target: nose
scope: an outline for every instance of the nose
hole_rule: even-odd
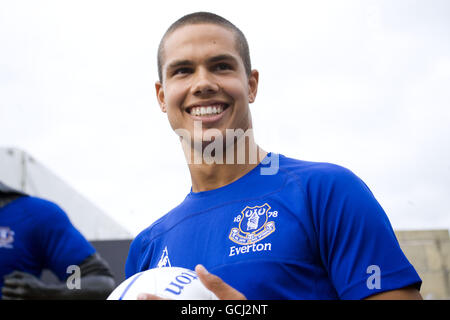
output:
[[[215,80],[213,75],[209,71],[204,69],[205,68],[200,68],[196,73],[193,79],[192,89],[191,90],[193,94],[197,96],[201,95],[205,95],[217,93],[219,90],[219,85]]]

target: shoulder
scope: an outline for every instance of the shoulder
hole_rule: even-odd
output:
[[[23,224],[32,227],[33,231],[38,233],[38,237],[49,237],[52,235],[65,233],[69,231],[69,233],[78,232],[75,228],[66,212],[57,204],[55,202],[38,197],[32,196],[26,196],[16,200],[16,206],[20,212],[20,215],[23,219]]]
[[[353,205],[372,203],[376,202],[374,195],[364,181],[348,168],[334,163],[305,161],[281,157],[280,162],[280,172],[286,175],[286,189],[290,190],[294,188],[300,192],[309,204],[310,208],[313,212],[321,212],[328,208],[333,210],[344,204]]]
[[[24,196],[17,200],[21,201],[21,205],[25,208],[31,209],[35,209],[50,210],[48,211],[55,210],[60,210],[59,206],[53,202],[39,197],[31,196]]]
[[[145,260],[145,256],[144,252],[150,250],[152,246],[153,241],[161,231],[165,229],[165,222],[169,214],[166,214],[154,222],[149,226],[140,232],[138,234],[133,240],[130,245],[128,255],[125,266],[125,275],[127,279],[132,275],[140,271],[141,271],[141,263]]]
[[[149,226],[142,230],[133,240],[130,246],[130,255],[139,255],[141,252],[143,250],[151,245],[153,241],[163,235],[170,230],[180,222],[183,218],[184,214],[186,211],[186,198],[184,201],[174,208],[156,220]]]
[[[157,230],[157,227],[164,219],[166,215],[157,220],[149,226],[144,229],[138,233],[138,234],[133,240],[130,247],[141,246],[146,243],[150,242],[155,232],[155,227]]]
[[[27,196],[19,199],[16,201],[20,201],[20,204],[24,211],[31,215],[35,218],[40,220],[53,219],[52,222],[61,221],[68,221],[67,213],[62,209],[59,205],[52,201],[37,197],[31,196]]]
[[[131,251],[139,250],[143,247],[147,247],[153,240],[168,229],[169,229],[172,224],[170,222],[174,214],[175,208],[169,212],[164,215],[152,223],[152,224],[141,231],[138,234],[133,240],[130,247]]]
[[[317,162],[300,160],[287,157],[280,155],[280,173],[286,175],[292,179],[297,180],[304,185],[308,185],[334,183],[341,183],[358,181],[360,180],[350,169],[338,164],[326,162]]]
[[[20,210],[26,214],[34,217],[35,218],[49,218],[49,216],[67,217],[66,213],[64,212],[62,208],[55,203],[49,200],[44,199],[39,197],[31,196],[26,195],[14,200],[11,204],[14,204],[14,206],[20,208]]]

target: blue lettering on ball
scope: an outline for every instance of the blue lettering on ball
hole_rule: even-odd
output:
[[[167,291],[176,295],[180,295],[185,285],[189,284],[194,280],[198,278],[195,274],[184,272],[179,275],[175,277],[175,281],[172,281],[165,289],[165,291]]]

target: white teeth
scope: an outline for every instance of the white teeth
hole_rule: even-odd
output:
[[[218,114],[222,113],[224,108],[223,105],[214,105],[212,106],[200,106],[191,108],[191,112],[190,110],[191,115],[198,116],[205,116],[209,115]]]

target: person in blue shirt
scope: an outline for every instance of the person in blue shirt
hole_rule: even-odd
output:
[[[249,105],[255,101],[259,79],[259,72],[251,67],[248,45],[242,32],[226,19],[208,12],[198,12],[184,16],[171,25],[161,40],[158,52],[159,81],[155,85],[157,98],[162,112],[166,113],[171,127],[179,137],[190,171],[192,187],[185,199],[176,207],[140,233],[132,242],[126,264],[126,277],[151,268],[173,266],[195,269],[204,285],[222,299],[420,299],[421,278],[402,252],[386,214],[366,184],[350,170],[335,164],[299,160],[264,150],[255,142]],[[157,299],[160,298],[144,292],[139,299]],[[273,106],[279,111],[283,106]]]
[[[102,259],[95,249],[71,223],[66,214],[60,207],[50,201],[31,196],[13,189],[0,182],[0,298],[5,300],[44,299],[58,300],[63,299],[105,299],[114,288],[115,284],[114,278],[106,261]],[[45,283],[39,279],[44,268],[50,270],[63,282],[58,284]]]

